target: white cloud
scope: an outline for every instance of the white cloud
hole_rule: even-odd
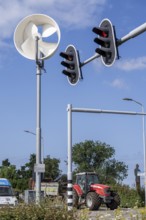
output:
[[[106,84],[110,85],[112,87],[120,89],[127,89],[128,87],[124,80],[119,78],[115,79],[111,82],[106,82]]]
[[[107,0],[89,0],[91,1],[83,0],[79,0],[81,1],[75,0],[70,1],[66,0],[11,0],[5,0],[7,1],[0,0],[0,13],[1,17],[0,22],[0,26],[1,32],[0,39],[3,39],[11,37],[18,22],[20,20],[26,16],[35,13],[42,13],[46,14],[50,16],[56,20],[57,18],[57,23],[59,22],[61,25],[65,27],[74,29],[79,28],[83,28],[88,26],[91,24],[91,20],[97,20],[102,12]]]
[[[135,58],[124,60],[118,60],[120,61],[116,62],[115,67],[116,67],[122,70],[127,71],[141,70],[146,69],[146,57],[137,57],[139,58]]]
[[[92,0],[88,1],[84,0],[79,0],[81,1],[75,0],[73,1],[63,0],[64,4],[62,4],[58,5],[58,17],[62,24],[67,27],[74,29],[75,28],[80,28],[87,27],[91,25],[91,21],[97,20],[100,16],[106,2],[106,0]],[[98,13],[98,17],[97,15]]]

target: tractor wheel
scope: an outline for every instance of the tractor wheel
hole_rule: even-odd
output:
[[[79,207],[79,197],[76,191],[73,189],[73,206],[77,208]]]
[[[113,198],[111,201],[112,202],[105,205],[109,208],[111,209],[109,210],[112,210],[117,209],[120,204],[120,198],[118,194],[114,192],[112,192],[111,195]]]
[[[101,200],[98,194],[94,192],[89,192],[86,197],[86,205],[89,209],[90,210],[98,210],[98,208],[99,208],[101,204]]]

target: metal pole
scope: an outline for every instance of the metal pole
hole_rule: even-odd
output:
[[[97,53],[95,54],[91,57],[86,60],[80,64],[80,68],[81,67],[87,64],[93,60],[100,57],[101,55]]]
[[[41,140],[41,146],[42,152],[41,153],[42,157],[41,161],[43,165],[44,161],[44,139],[42,135],[41,138],[42,142]],[[37,136],[35,135],[37,134],[28,130],[24,130],[24,132]],[[42,133],[42,132],[41,131],[41,133]]]
[[[41,160],[42,164],[44,164],[44,139],[41,135],[41,141],[42,139],[41,144],[41,150],[42,148],[41,155],[42,159]],[[42,133],[42,132],[41,131],[41,133]]]
[[[99,113],[112,114],[116,114],[131,115],[146,115],[146,113],[138,112],[124,111],[109,110],[97,109],[80,108],[72,108],[72,110],[70,111],[74,112],[89,113]]]
[[[142,110],[142,126],[143,132],[142,130],[143,136],[143,143],[144,157],[144,182],[145,196],[145,208],[146,206],[146,146],[145,131],[145,120],[144,116],[145,116],[144,112],[144,108],[141,102],[139,102],[131,98],[125,98],[122,100],[131,101],[132,101],[136,103],[141,106]]]
[[[146,206],[146,147],[145,132],[145,121],[144,114],[142,118],[143,130],[143,146],[144,150],[143,148],[144,152],[144,181],[145,195],[145,208]],[[143,105],[141,105],[142,109],[143,114],[144,113],[144,109]]]
[[[118,46],[131,39],[132,38],[136,37],[137,36],[146,31],[146,23],[143,23],[143,24],[139,26],[131,31],[126,35],[122,37],[122,38],[117,41],[117,46]]]
[[[37,89],[36,94],[37,92],[36,109],[36,166],[38,166],[41,162],[41,69],[38,62],[39,59],[38,54],[38,37],[36,40],[36,73]],[[41,174],[36,168],[36,204],[38,204],[40,203],[41,191]]]
[[[73,208],[73,193],[72,176],[72,105],[69,104],[67,107],[68,115],[68,177],[67,194],[67,201],[68,211],[72,210]]]

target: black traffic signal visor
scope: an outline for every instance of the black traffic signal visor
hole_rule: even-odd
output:
[[[75,72],[67,71],[68,70],[63,70],[62,73],[69,77],[73,79],[75,79],[76,75]]]
[[[76,67],[75,66],[72,62],[62,61],[61,64],[67,68],[72,70]]]
[[[70,61],[73,61],[73,55],[65,52],[61,52],[60,55],[62,57]]]
[[[63,74],[65,74],[68,78],[71,84],[76,84],[76,73],[74,72],[69,71],[65,70],[63,70]]]
[[[111,50],[105,49],[97,48],[95,51],[102,56],[107,58],[111,58],[112,55]]]
[[[107,38],[109,33],[107,29],[107,28],[98,27],[94,27],[92,30],[93,32],[105,38]]]
[[[110,47],[110,39],[109,38],[105,38],[99,37],[101,38],[95,38],[94,41],[96,43],[103,47],[108,48]]]

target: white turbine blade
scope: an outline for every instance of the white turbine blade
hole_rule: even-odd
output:
[[[23,43],[21,46],[21,48],[25,55],[29,57],[31,59],[35,59],[36,50],[35,47],[35,42],[33,38],[31,37],[29,38],[27,38]]]
[[[29,22],[25,29],[24,34],[24,40],[25,40],[30,37],[35,36],[39,35],[38,34],[38,29],[36,25],[32,22]]]
[[[48,24],[46,24],[42,26],[42,37],[48,37],[55,33],[57,30],[56,28]]]
[[[41,41],[39,41],[39,50],[46,56],[47,56],[55,50],[57,46],[57,43],[49,43]]]

